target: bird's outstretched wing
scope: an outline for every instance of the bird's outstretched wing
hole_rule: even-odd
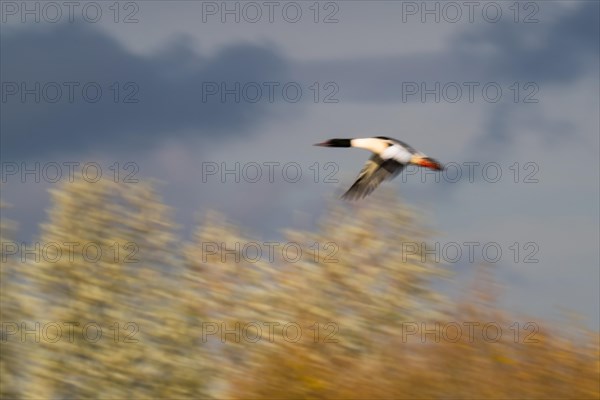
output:
[[[393,178],[399,174],[404,167],[404,165],[392,159],[383,160],[382,158],[377,155],[373,155],[367,162],[359,174],[357,179],[349,189],[342,195],[342,199],[350,200],[354,200],[366,197],[376,189],[384,180]]]

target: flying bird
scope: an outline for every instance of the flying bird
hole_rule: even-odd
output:
[[[443,166],[437,161],[416,150],[404,142],[394,139],[381,136],[376,137],[348,139],[331,139],[322,143],[315,144],[315,146],[332,147],[350,147],[366,149],[374,153],[364,166],[353,185],[342,196],[343,199],[354,200],[366,197],[374,191],[383,180],[392,179],[398,175],[407,165],[411,164],[435,170],[442,170]]]

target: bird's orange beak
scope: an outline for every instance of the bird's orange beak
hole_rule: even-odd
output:
[[[427,157],[420,157],[422,158],[417,158],[413,163],[422,167],[428,168],[434,170],[443,170],[444,168],[442,164],[435,160],[431,158]]]

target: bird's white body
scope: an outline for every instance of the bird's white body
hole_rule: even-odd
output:
[[[376,154],[382,153],[387,149],[389,145],[383,140],[376,138],[359,138],[351,140],[351,147],[360,148],[368,150]]]
[[[414,154],[409,151],[404,147],[398,144],[394,144],[394,145],[387,147],[382,153],[378,154],[381,158],[385,160],[392,159],[397,161],[402,164],[406,164],[410,162]]]
[[[351,140],[351,147],[366,149],[376,154],[384,160],[390,160],[392,159],[402,164],[406,164],[409,163],[414,155],[419,154],[412,149],[402,143],[392,139],[374,138],[359,138]]]

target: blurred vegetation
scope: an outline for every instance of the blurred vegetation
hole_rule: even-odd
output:
[[[51,247],[39,261],[32,256],[23,261],[19,254],[2,254],[1,279],[1,318],[2,322],[0,364],[2,398],[167,398],[404,398],[600,398],[600,367],[599,334],[573,326],[567,338],[536,318],[534,341],[523,325],[532,320],[508,315],[496,307],[494,280],[483,266],[461,300],[452,302],[438,295],[430,283],[435,279],[450,279],[447,269],[402,254],[401,242],[427,242],[431,236],[419,214],[385,191],[358,205],[334,202],[315,231],[288,230],[280,246],[273,245],[273,260],[265,252],[265,241],[226,220],[222,214],[207,213],[189,243],[180,239],[166,207],[151,184],[123,184],[102,180],[94,184],[83,181],[67,183],[52,191],[52,206],[36,240],[40,243],[79,243],[58,255]],[[491,321],[502,327],[504,333],[496,340],[483,340],[480,327]],[[102,251],[97,262],[83,256],[81,245],[94,242]],[[446,328],[451,321],[462,326],[462,335],[440,335],[435,323]],[[2,243],[11,242],[16,226],[2,217]],[[82,328],[91,321],[102,328],[103,337],[95,341],[95,328],[82,337]],[[251,256],[240,247],[255,242],[263,251],[262,258]],[[55,329],[43,330],[54,323],[62,324],[62,338],[54,342]],[[479,323],[474,335],[468,334],[464,322]],[[520,324],[518,339],[510,328],[517,320]],[[71,341],[66,323],[76,323]],[[35,323],[41,324],[41,337],[36,342]],[[281,252],[284,243],[296,243],[287,252]],[[31,332],[22,337],[22,324]],[[409,327],[421,330],[407,335]],[[422,322],[430,333],[423,336]]]

